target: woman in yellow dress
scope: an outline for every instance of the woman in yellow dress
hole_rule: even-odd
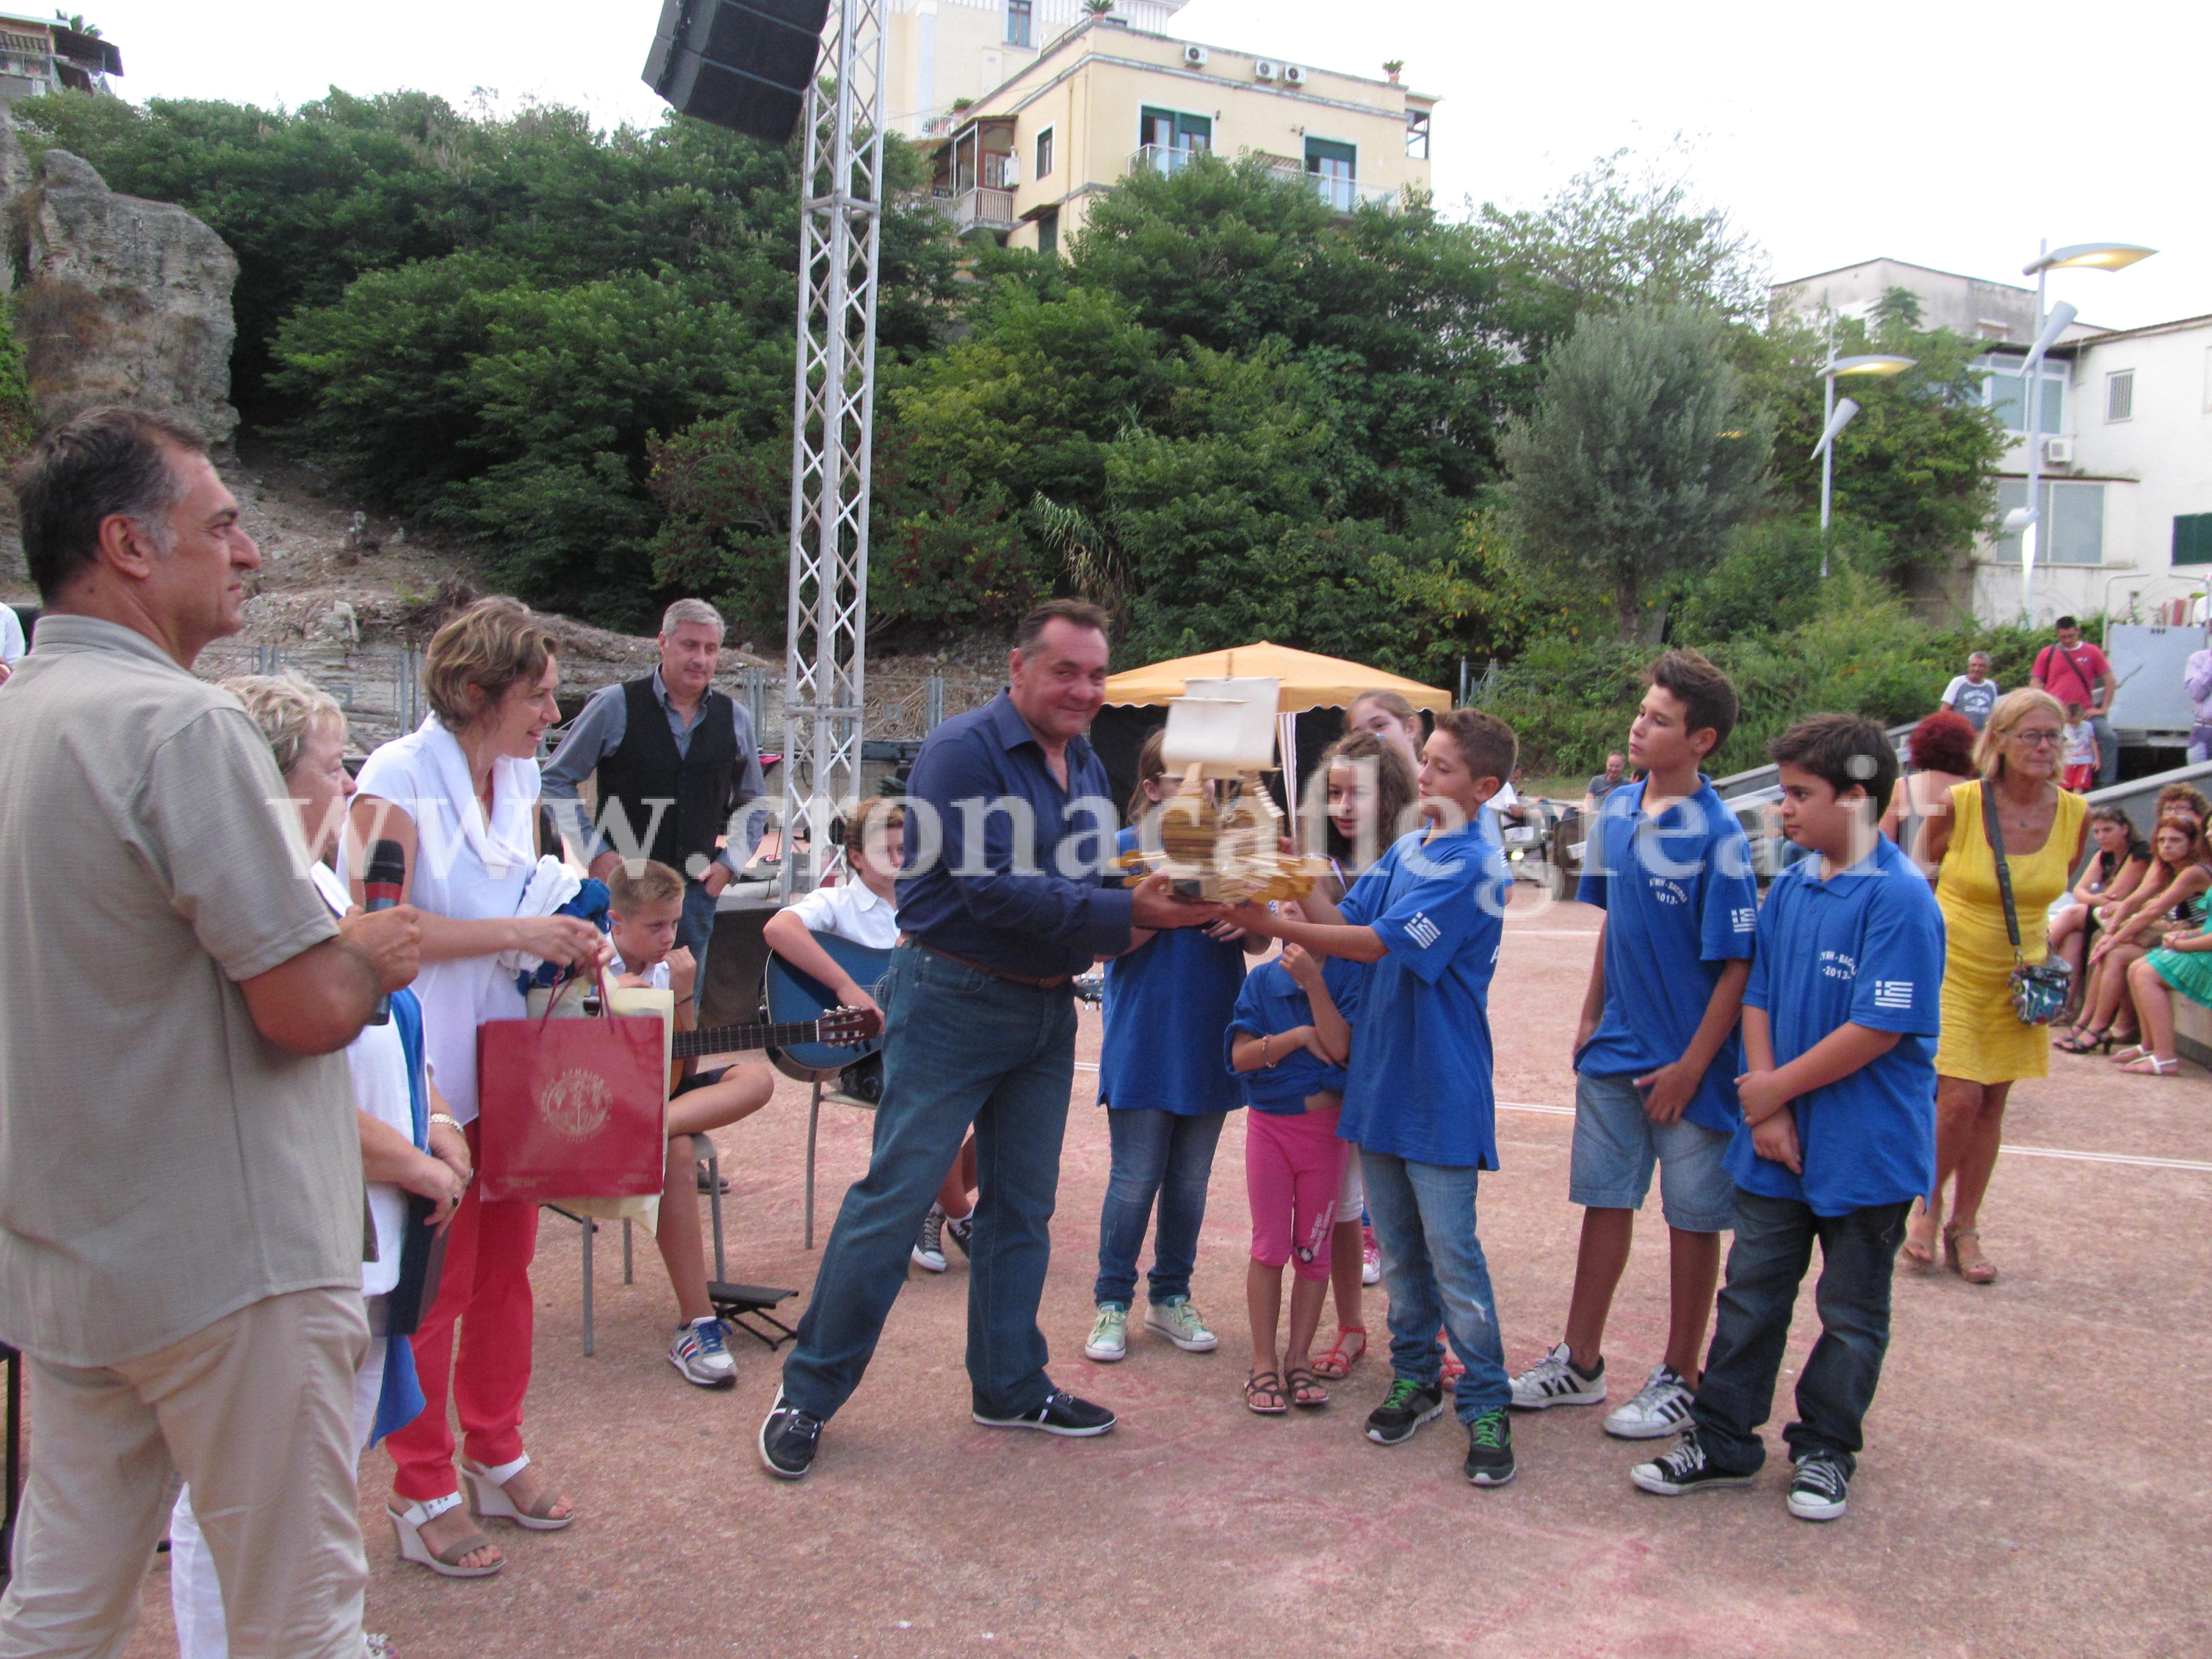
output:
[[[1980,1249],[1978,1213],[1998,1153],[2005,1103],[2013,1081],[2048,1075],[2050,1031],[2018,1020],[2007,984],[2014,963],[1992,848],[1984,823],[1982,779],[1990,782],[2007,859],[2024,957],[2038,963],[2048,955],[2047,915],[2084,856],[2087,801],[2058,787],[2064,718],[2058,702],[2041,690],[2021,689],[1998,701],[1975,747],[1978,778],[1953,787],[1951,815],[1928,820],[1923,861],[1936,866],[1936,896],[1946,922],[1947,958],[1937,1054],[1937,1151],[1936,1189],[1908,1226],[1905,1253],[1923,1266],[1931,1261],[1945,1185],[1956,1178],[1948,1223],[1941,1229],[1946,1261],[1972,1284],[1990,1284],[1997,1272]]]

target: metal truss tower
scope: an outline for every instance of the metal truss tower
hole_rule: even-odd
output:
[[[861,763],[869,519],[880,237],[884,190],[884,24],[887,0],[839,0],[832,52],[808,95],[800,236],[785,709],[783,897],[813,890],[839,856],[830,836],[831,821],[857,799]],[[806,824],[810,845],[802,870],[793,846],[799,824]]]

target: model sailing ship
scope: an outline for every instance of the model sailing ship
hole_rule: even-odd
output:
[[[1170,701],[1162,757],[1167,771],[1181,775],[1176,793],[1139,824],[1139,847],[1122,861],[1139,872],[1164,871],[1178,897],[1223,903],[1262,902],[1303,898],[1330,868],[1325,859],[1283,854],[1284,817],[1267,792],[1263,775],[1274,769],[1279,679],[1249,677],[1186,680],[1184,696]]]

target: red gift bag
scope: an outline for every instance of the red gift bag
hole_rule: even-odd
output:
[[[664,1187],[667,1076],[663,1021],[648,1016],[553,1018],[553,1011],[573,981],[563,983],[538,1018],[488,1021],[478,1028],[479,1178],[484,1201],[519,1200],[538,1203],[570,1198],[622,1198],[659,1194]]]

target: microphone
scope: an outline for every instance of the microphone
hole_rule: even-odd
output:
[[[405,854],[400,843],[392,839],[380,839],[369,844],[364,868],[364,911],[373,913],[396,907],[402,902],[405,873]],[[382,1025],[390,1020],[390,998],[380,994],[368,1024]]]

